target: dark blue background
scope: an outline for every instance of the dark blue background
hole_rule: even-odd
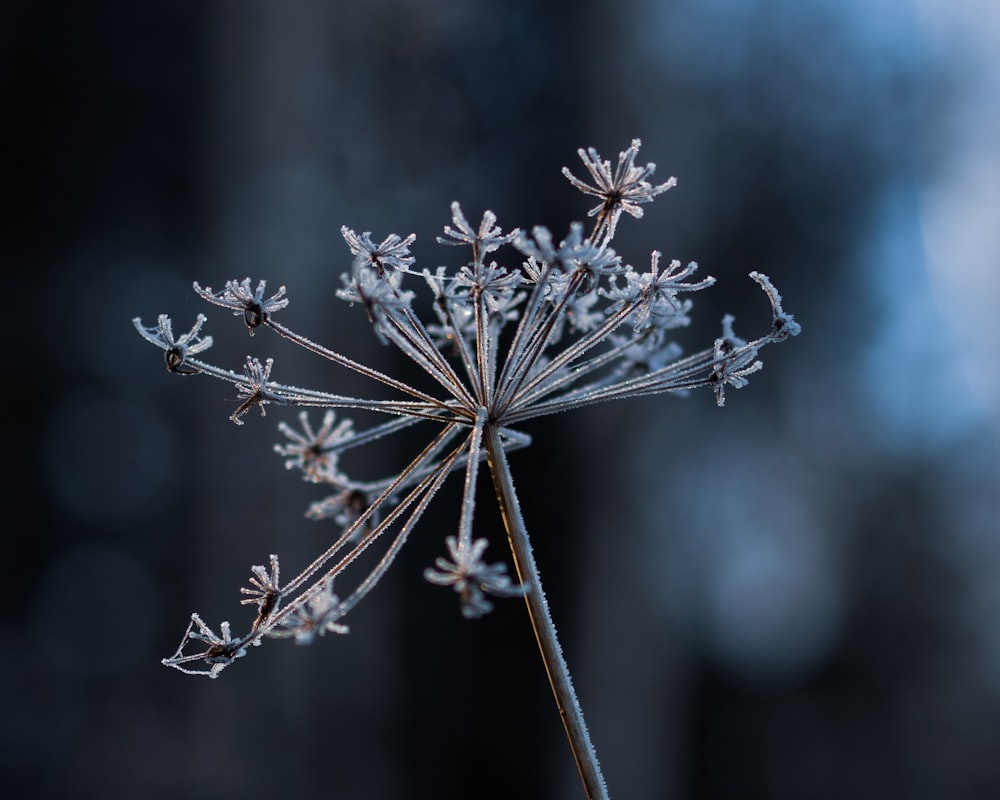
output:
[[[0,771],[9,797],[577,798],[581,793],[521,603],[511,600],[477,623],[462,621],[453,595],[420,579],[457,524],[456,487],[444,492],[384,584],[353,614],[351,634],[302,648],[272,641],[210,683],[161,668],[194,608],[210,620],[243,620],[237,588],[274,551],[290,572],[324,548],[332,532],[301,517],[318,492],[286,471],[271,450],[280,408],[235,428],[231,388],[169,375],[129,322],[168,311],[183,330],[204,307],[189,287],[248,275],[289,287],[286,325],[388,370],[406,368],[334,294],[349,258],[338,229],[417,235],[418,266],[455,265],[456,253],[434,244],[456,198],[472,220],[491,207],[504,229],[545,224],[558,233],[590,207],[558,173],[589,144],[611,159],[634,138],[678,187],[620,226],[616,249],[639,266],[655,247],[720,279],[695,299],[694,322],[679,338],[690,351],[710,342],[725,311],[747,335],[768,326],[767,304],[745,273],[757,268],[773,277],[805,333],[765,354],[766,369],[718,410],[710,393],[620,403],[534,424],[534,446],[510,457],[547,589],[614,798],[974,798],[1000,796],[1000,614],[996,434],[997,257],[996,62],[984,60],[998,24],[990,3],[634,0],[618,3],[505,0],[379,0],[375,2],[5,3],[0,11],[0,261],[4,268],[4,602],[0,634]],[[366,394],[353,377],[211,313],[215,360],[236,368],[247,353],[275,354],[284,381]],[[485,492],[477,527],[500,558],[504,539]],[[379,471],[397,454],[389,447],[357,465]]]

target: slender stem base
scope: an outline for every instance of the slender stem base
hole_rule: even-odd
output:
[[[489,424],[485,427],[485,444],[490,469],[513,555],[515,565],[520,581],[531,587],[525,598],[529,614],[548,677],[588,800],[609,800],[607,790],[560,645],[541,583],[527,532],[498,430],[495,425]]]

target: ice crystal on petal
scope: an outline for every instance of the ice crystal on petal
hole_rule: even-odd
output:
[[[484,593],[502,597],[521,596],[528,590],[524,585],[515,584],[507,574],[507,566],[502,563],[488,565],[481,560],[489,541],[482,537],[470,543],[464,543],[454,536],[447,536],[446,544],[451,560],[440,557],[435,560],[437,569],[427,567],[424,572],[425,579],[434,584],[453,587],[460,597],[463,617],[476,618],[492,611],[494,605],[486,598]]]

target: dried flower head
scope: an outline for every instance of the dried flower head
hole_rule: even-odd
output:
[[[229,621],[223,621],[220,626],[221,637],[208,627],[197,613],[192,613],[185,635],[175,653],[170,657],[163,659],[163,663],[187,674],[200,675],[216,678],[223,670],[237,659],[246,655],[246,647],[251,637],[241,637],[233,638]],[[193,642],[196,650],[193,654],[184,652]],[[203,665],[193,668],[187,665],[199,662]]]
[[[277,555],[270,555],[270,568],[269,572],[263,565],[252,566],[251,586],[241,588],[241,592],[246,597],[240,602],[244,605],[256,604],[258,608],[258,613],[253,625],[255,629],[268,620],[271,614],[276,611],[281,598],[279,582],[280,569]]]
[[[348,634],[349,628],[338,621],[343,615],[340,599],[333,590],[333,577],[328,577],[320,584],[311,589],[302,603],[276,627],[269,633],[273,637],[280,638],[291,637],[299,644],[309,644],[317,637],[321,637],[328,633]]]
[[[516,585],[507,574],[507,565],[503,563],[487,564],[481,560],[489,540],[481,538],[469,543],[461,542],[454,536],[447,536],[445,542],[452,560],[439,557],[435,562],[437,569],[427,567],[424,572],[425,579],[434,584],[453,587],[460,596],[463,616],[470,618],[480,617],[493,610],[493,604],[486,599],[485,593],[500,597],[522,596],[529,588],[525,585]]]
[[[273,312],[284,308],[289,304],[285,296],[285,287],[281,286],[277,292],[269,298],[265,299],[266,281],[260,280],[255,290],[250,291],[250,277],[240,282],[233,280],[227,281],[224,290],[218,293],[213,293],[210,287],[202,288],[196,281],[193,285],[194,290],[206,301],[222,307],[232,309],[235,315],[242,315],[251,335],[257,327],[265,323]]]
[[[201,298],[241,315],[251,333],[262,327],[338,366],[367,377],[395,393],[394,399],[369,399],[300,388],[271,380],[273,362],[248,356],[240,373],[197,359],[212,341],[200,334],[205,318],[200,314],[190,332],[175,339],[169,317],[161,315],[153,329],[134,321],[143,338],[165,351],[171,371],[202,374],[233,385],[241,402],[231,418],[239,425],[250,409],[275,404],[328,409],[315,430],[303,410],[298,431],[284,422],[278,427],[288,441],[275,447],[289,469],[301,470],[305,480],[329,486],[333,494],[311,506],[310,517],[335,520],[341,528],[328,548],[286,584],[279,585],[278,556],[271,556],[270,569],[255,565],[243,602],[258,609],[246,634],[234,637],[225,622],[219,637],[194,614],[177,651],[163,663],[186,672],[216,675],[265,637],[290,638],[305,644],[328,632],[346,633],[345,618],[386,573],[445,479],[456,469],[465,473],[456,533],[445,537],[447,554],[423,573],[430,583],[452,587],[459,596],[464,617],[478,617],[493,609],[489,597],[524,596],[588,796],[607,796],[557,640],[507,463],[507,453],[531,442],[516,426],[533,418],[613,400],[707,388],[723,406],[727,388],[740,389],[761,366],[760,350],[800,332],[797,322],[782,309],[780,296],[766,275],[751,273],[771,304],[772,325],[764,334],[748,341],[734,335],[731,316],[724,317],[722,335],[710,346],[685,356],[670,335],[688,322],[692,293],[708,288],[714,279],[691,280],[698,266],[674,260],[661,269],[661,254],[653,251],[647,271],[636,269],[611,247],[622,212],[641,218],[642,208],[675,183],[650,184],[655,165],[637,166],[638,138],[620,155],[615,169],[592,149],[578,151],[594,183],[585,183],[563,169],[574,187],[601,200],[589,213],[597,219],[589,235],[578,222],[559,243],[545,227],[503,232],[490,210],[474,228],[456,203],[439,242],[466,248],[469,258],[455,268],[415,273],[409,247],[416,237],[390,234],[377,244],[370,234],[341,229],[352,258],[337,296],[365,309],[379,339],[398,348],[428,376],[433,390],[421,389],[306,338],[273,319],[273,313],[288,306],[284,287],[265,299],[265,282],[229,281],[219,294],[194,284]],[[405,467],[387,477],[364,480],[349,477],[339,461],[343,452],[418,425],[429,430],[427,444]],[[506,564],[483,562],[487,539],[473,536],[479,467],[488,464],[511,544],[517,581],[508,575]],[[404,279],[422,278],[432,298],[434,319],[425,323],[414,310],[415,291],[403,288]],[[382,420],[363,427],[344,417],[335,427],[334,408],[369,413]],[[374,565],[358,556],[380,546]],[[349,588],[343,597],[333,592],[333,581]]]
[[[200,331],[207,318],[204,314],[199,314],[191,330],[179,337],[174,336],[171,319],[166,315],[161,313],[155,327],[148,328],[142,325],[140,318],[133,318],[133,324],[144,339],[165,351],[164,358],[168,371],[180,374],[196,374],[198,370],[185,367],[185,361],[189,355],[194,355],[208,349],[213,343],[212,337],[200,337]]]
[[[614,237],[621,213],[625,212],[638,219],[644,215],[640,204],[650,203],[655,197],[676,185],[676,179],[672,177],[662,184],[654,186],[646,180],[655,172],[655,164],[651,162],[644,167],[636,167],[634,162],[642,142],[638,139],[633,139],[629,148],[619,153],[618,164],[612,173],[610,161],[602,160],[594,148],[579,149],[578,153],[594,182],[594,186],[577,179],[567,167],[563,167],[563,173],[578,190],[600,198],[602,202],[588,212],[588,216],[597,216],[596,236],[608,240]]]

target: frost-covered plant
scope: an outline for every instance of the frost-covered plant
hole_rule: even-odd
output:
[[[697,264],[661,263],[661,253],[653,251],[647,271],[629,266],[611,246],[622,212],[641,218],[644,205],[676,184],[673,178],[657,186],[649,182],[656,166],[636,166],[639,139],[620,154],[615,168],[592,149],[578,151],[592,184],[562,170],[576,188],[599,199],[589,235],[578,222],[558,242],[546,227],[502,232],[490,210],[474,228],[456,202],[440,243],[463,247],[472,253],[459,268],[416,271],[409,247],[416,237],[391,234],[377,244],[370,234],[341,229],[354,260],[337,296],[364,308],[379,340],[396,346],[428,375],[436,391],[425,391],[309,340],[274,319],[289,303],[284,285],[268,297],[265,281],[231,280],[219,292],[193,284],[202,299],[241,315],[251,335],[263,327],[331,362],[384,385],[396,393],[397,399],[364,399],[301,388],[272,380],[273,362],[249,356],[239,373],[200,360],[213,341],[200,333],[207,318],[199,314],[192,329],[178,338],[166,314],[151,328],[134,319],[139,334],[165,352],[166,369],[179,374],[203,374],[235,385],[240,402],[231,418],[238,425],[249,412],[272,404],[327,408],[317,428],[302,410],[298,428],[279,423],[286,441],[274,449],[308,481],[328,486],[332,494],[309,509],[309,517],[333,520],[341,530],[333,543],[299,574],[282,584],[276,555],[267,566],[254,566],[242,602],[257,609],[247,631],[234,636],[227,621],[217,634],[195,613],[176,652],[162,662],[190,674],[217,675],[265,638],[292,638],[301,645],[327,633],[347,633],[346,618],[386,572],[448,474],[464,469],[464,491],[455,534],[445,537],[446,553],[423,573],[429,582],[454,588],[466,617],[478,617],[492,610],[491,598],[523,595],[588,798],[608,796],[554,629],[508,466],[507,451],[527,446],[531,439],[513,426],[541,416],[612,400],[708,387],[723,406],[727,388],[741,388],[761,366],[760,348],[799,333],[798,324],[782,309],[780,295],[765,275],[750,273],[770,302],[773,322],[763,336],[747,341],[734,334],[732,316],[723,318],[721,334],[709,348],[684,357],[670,335],[689,321],[690,293],[711,286],[713,278],[691,281]],[[426,446],[400,472],[377,481],[350,478],[339,465],[343,452],[419,424],[434,430]],[[474,537],[476,485],[482,461],[486,460],[510,541],[517,580],[508,575],[506,564],[486,562],[487,539]],[[433,320],[423,321],[414,310],[415,291],[402,288],[405,279],[421,279],[430,293]],[[356,409],[385,415],[389,420],[358,430],[350,419],[337,420],[332,409]],[[362,567],[358,557],[377,544],[383,548],[371,564]],[[362,573],[348,583],[351,566]]]

